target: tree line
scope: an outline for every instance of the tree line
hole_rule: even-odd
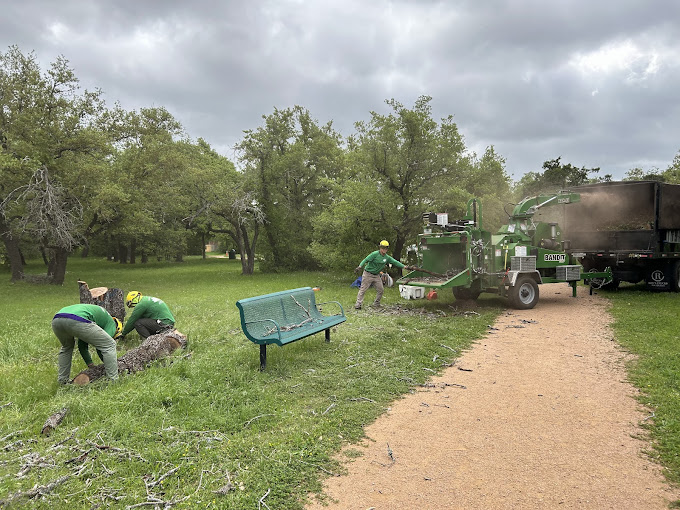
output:
[[[240,255],[243,275],[253,273],[256,260],[263,271],[329,268],[351,269],[382,239],[389,240],[394,258],[402,258],[420,231],[424,211],[442,211],[462,216],[469,197],[483,199],[486,224],[498,226],[504,221],[503,204],[538,190],[611,178],[593,176],[599,169],[576,168],[557,159],[545,162],[542,173],[528,173],[515,185],[505,171],[505,159],[490,145],[481,156],[469,151],[452,117],[434,121],[429,96],[420,96],[410,109],[393,99],[386,101],[390,114],[371,112],[369,121],[355,123],[355,132],[343,139],[329,122],[321,124],[302,106],[275,110],[262,118],[262,126],[246,132],[236,147],[236,162],[217,153],[204,139],[192,140],[172,114],[160,106],[127,111],[118,104],[107,107],[101,90],[81,91],[78,79],[65,58],[59,57],[43,72],[34,53],[25,54],[15,45],[0,55],[0,254],[10,266],[12,281],[24,278],[25,253],[41,255],[49,282],[63,284],[68,256],[78,247],[84,257],[91,253],[124,263],[146,262],[150,257],[182,259],[191,245],[225,235]],[[675,174],[658,177],[669,180],[680,177],[680,158],[675,157]]]

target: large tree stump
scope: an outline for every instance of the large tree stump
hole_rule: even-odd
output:
[[[82,281],[78,281],[80,298],[80,303],[87,304],[96,304],[108,311],[111,316],[115,317],[124,322],[126,313],[123,294],[122,290],[117,288],[97,287],[90,290],[86,282]]]
[[[132,349],[126,353],[117,360],[119,374],[131,374],[143,370],[153,362],[166,357],[179,348],[186,348],[187,344],[187,340],[185,335],[176,330],[148,336],[139,347]],[[104,365],[101,364],[85,370],[78,374],[71,382],[78,385],[85,385],[103,377],[106,375]]]

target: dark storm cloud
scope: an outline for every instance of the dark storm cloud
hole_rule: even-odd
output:
[[[575,0],[453,1],[336,1],[278,0],[245,2],[227,1],[28,1],[5,6],[0,23],[0,49],[16,43],[24,53],[33,50],[45,68],[59,55],[66,56],[85,88],[101,87],[109,104],[118,101],[128,110],[151,106],[165,106],[183,125],[191,138],[201,137],[230,158],[244,130],[258,128],[262,116],[295,105],[305,106],[320,123],[331,121],[345,137],[353,132],[354,122],[370,118],[370,111],[387,112],[386,99],[394,98],[410,108],[420,94],[432,95],[433,115],[438,119],[452,114],[470,149],[480,154],[491,144],[507,161],[507,170],[516,180],[526,171],[539,171],[543,162],[557,157],[576,166],[599,167],[618,178],[633,167],[666,169],[680,148],[676,91],[680,76],[679,27],[680,3],[671,0],[600,2]]]

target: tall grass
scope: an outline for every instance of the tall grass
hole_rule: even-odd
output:
[[[342,445],[362,438],[363,426],[373,421],[390,403],[424,381],[484,333],[504,305],[500,300],[481,299],[476,314],[459,313],[449,292],[436,301],[403,302],[394,288],[387,290],[382,304],[400,304],[405,312],[395,315],[379,311],[354,311],[354,274],[305,273],[241,276],[239,260],[191,258],[180,264],[159,262],[125,266],[96,259],[70,259],[64,286],[8,283],[9,275],[0,273],[0,407],[0,500],[12,501],[9,506],[26,505],[31,488],[43,486],[45,495],[31,500],[36,508],[90,508],[97,505],[123,507],[158,500],[185,508],[257,508],[261,499],[272,508],[301,509],[308,493],[320,490],[320,479],[341,469],[332,458]],[[118,383],[98,382],[86,387],[56,385],[58,343],[49,325],[55,311],[78,300],[78,279],[92,286],[110,286],[160,297],[169,304],[177,320],[177,328],[188,336],[188,349],[135,375],[122,376]],[[330,344],[319,334],[281,348],[269,347],[267,369],[260,373],[258,347],[243,337],[235,303],[238,299],[303,286],[319,286],[317,301],[337,300],[344,306],[349,320],[333,330]],[[70,412],[49,438],[39,434],[46,417],[65,406]],[[122,351],[139,345],[140,338],[131,333],[118,348]],[[76,351],[72,375],[85,368]],[[28,272],[43,272],[42,264],[33,261]]]
[[[617,341],[637,357],[628,367],[631,382],[641,390],[640,401],[650,409],[650,418],[643,423],[650,432],[653,448],[649,453],[656,458],[665,466],[667,478],[675,484],[680,482],[680,294],[647,292],[640,286],[625,286],[614,292],[602,293],[613,302],[612,313],[616,319],[613,325]]]

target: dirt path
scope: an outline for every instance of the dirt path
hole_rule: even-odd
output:
[[[369,439],[354,447],[364,455],[348,462],[349,475],[328,479],[325,492],[333,500],[327,507],[315,502],[309,509],[523,509],[527,508],[632,509],[663,509],[680,497],[680,492],[665,485],[660,469],[641,453],[649,444],[635,437],[643,433],[637,425],[649,415],[635,402],[636,389],[625,381],[624,356],[613,341],[606,301],[579,287],[579,298],[573,299],[569,286],[541,285],[541,297],[536,309],[526,311],[508,310],[496,321],[495,328],[441,376],[431,380],[435,386],[405,397],[365,430]]]

